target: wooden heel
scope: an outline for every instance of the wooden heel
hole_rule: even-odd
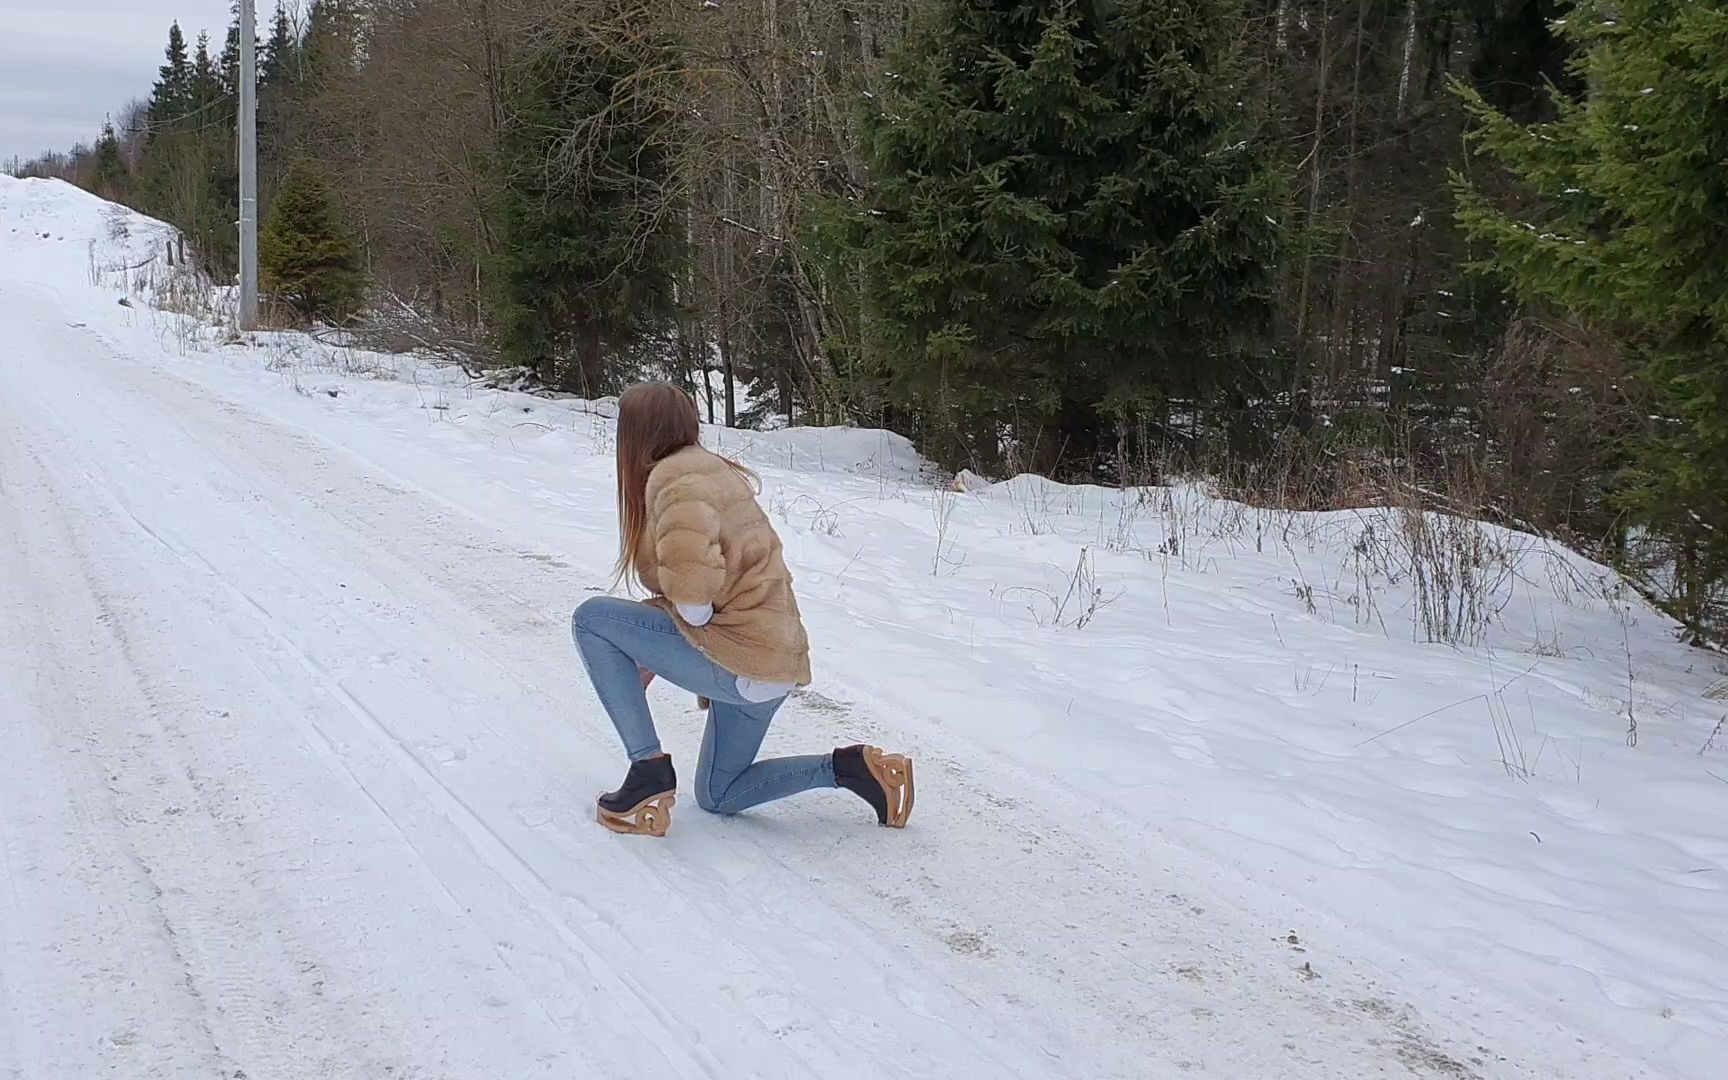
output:
[[[863,761],[873,777],[881,787],[887,799],[888,814],[885,826],[903,829],[913,808],[915,791],[912,760],[906,755],[887,753],[876,747],[866,747],[863,752]]]
[[[621,813],[615,813],[597,806],[597,822],[615,833],[662,837],[667,833],[671,820],[671,811],[676,801],[675,793],[665,792],[645,799],[629,810]]]

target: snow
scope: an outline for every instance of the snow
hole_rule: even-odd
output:
[[[955,491],[895,436],[868,430],[704,431],[711,445],[756,467],[798,581],[819,681],[783,711],[767,749],[793,753],[865,738],[916,755],[923,789],[908,831],[877,830],[851,796],[815,794],[723,820],[680,805],[665,842],[619,838],[591,824],[589,800],[621,774],[622,758],[567,640],[569,610],[610,583],[613,431],[606,404],[485,389],[453,370],[272,333],[229,344],[215,327],[161,310],[161,228],[55,181],[0,181],[0,870],[0,1075],[947,1077],[1717,1077],[1728,1054],[1728,766],[1722,658],[1676,644],[1673,626],[1587,559],[1521,533],[1387,511],[1272,514],[1214,498],[1201,484],[1123,492],[1024,478]],[[655,707],[673,754],[692,761],[701,723],[685,696],[660,690]],[[1469,558],[1415,559],[1425,544]]]

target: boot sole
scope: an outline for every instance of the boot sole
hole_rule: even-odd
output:
[[[887,819],[881,823],[890,828],[904,828],[913,808],[915,790],[912,759],[904,755],[887,753],[876,747],[866,747],[862,755],[865,766],[884,792],[888,809]]]
[[[596,818],[599,824],[616,833],[632,835],[644,835],[663,837],[670,827],[672,807],[676,804],[675,792],[664,792],[644,799],[629,810],[622,812],[613,812],[597,805]]]

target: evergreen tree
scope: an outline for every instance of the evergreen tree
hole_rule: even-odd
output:
[[[617,358],[635,344],[664,330],[673,313],[674,282],[684,250],[666,193],[672,170],[672,115],[666,105],[642,90],[639,72],[669,63],[668,44],[649,35],[613,30],[605,40],[582,31],[522,59],[510,73],[511,98],[498,153],[499,183],[498,332],[504,355],[568,389],[595,396],[614,390],[621,374]]]
[[[294,29],[282,4],[277,3],[268,38],[261,44],[259,60],[259,80],[261,88],[278,86],[293,79],[298,43]]]
[[[1208,0],[1031,0],[974,4],[952,0],[909,43],[893,65],[892,91],[866,124],[867,150],[876,188],[849,241],[865,269],[866,304],[874,316],[876,361],[887,370],[893,398],[906,404],[982,418],[971,432],[947,431],[947,457],[993,464],[998,426],[1031,417],[1056,423],[1044,446],[1090,468],[1097,459],[1103,425],[1175,396],[1192,396],[1232,382],[1271,310],[1280,245],[1276,178],[1261,150],[1240,128],[1232,59],[1233,7]]]
[[[259,236],[259,264],[262,287],[306,319],[340,323],[357,311],[363,298],[364,282],[357,248],[339,221],[331,193],[312,165],[298,164],[290,169],[277,194]]]
[[[236,214],[238,179],[231,108],[223,107],[228,95],[222,71],[211,54],[209,34],[199,33],[190,62],[184,62],[184,42],[177,24],[170,30],[169,59],[148,110],[152,119],[139,170],[139,195],[144,208],[184,231],[206,271],[222,278],[232,273],[237,249]]]
[[[101,134],[94,147],[95,181],[96,194],[112,201],[117,201],[124,197],[127,177],[127,171],[121,152],[118,138],[112,122],[105,122]]]
[[[1468,89],[1461,92],[1480,126],[1474,137],[1482,150],[1505,165],[1538,199],[1536,207],[1511,210],[1494,204],[1462,180],[1456,181],[1461,221],[1472,236],[1492,245],[1491,266],[1507,275],[1526,302],[1553,305],[1582,316],[1631,355],[1657,404],[1657,415],[1635,452],[1636,468],[1625,480],[1624,501],[1652,528],[1675,543],[1681,615],[1698,628],[1712,590],[1728,572],[1728,245],[1722,243],[1728,178],[1728,5],[1721,0],[1615,0],[1611,5],[1585,0],[1566,19],[1564,35],[1585,50],[1572,67],[1588,95],[1579,103],[1556,97],[1554,121],[1525,126],[1497,111]]]
[[[192,92],[192,70],[187,57],[186,43],[178,22],[173,22],[171,26],[165,51],[165,62],[159,69],[159,78],[153,89],[148,111],[148,119],[154,132],[179,121],[190,111]]]
[[[197,39],[192,68],[190,103],[196,116],[192,118],[198,127],[208,122],[213,118],[207,115],[213,105],[221,99],[224,91],[221,74],[209,51],[209,34],[201,31]]]
[[[218,63],[221,85],[225,92],[237,96],[239,91],[239,36],[237,3],[231,6],[232,18],[225,35],[224,46]]]
[[[300,154],[298,133],[308,122],[303,101],[299,100],[300,44],[298,34],[282,3],[278,2],[268,35],[259,46],[258,63],[257,131],[258,135],[260,210],[267,213],[287,165]]]
[[[301,78],[316,85],[326,80],[352,73],[358,67],[362,22],[361,11],[357,0],[314,0],[308,10],[305,36],[300,48]]]
[[[171,25],[164,62],[146,109],[147,132],[138,163],[134,188],[140,207],[182,229],[209,270],[219,273],[228,266],[235,246],[233,202],[226,195],[225,179],[234,176],[231,124],[225,124],[218,108],[221,96],[220,80],[208,48],[208,35],[199,35],[195,57],[189,60],[184,36],[177,23]]]
[[[364,79],[360,76],[363,37],[367,24],[363,0],[314,0],[307,9],[305,34],[298,48],[295,80],[285,108],[274,110],[274,135],[286,146],[293,157],[307,156],[325,163],[330,177],[352,173],[359,162],[376,148],[364,134]]]

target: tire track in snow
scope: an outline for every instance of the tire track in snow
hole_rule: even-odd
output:
[[[253,1029],[266,1027],[253,976],[231,960],[238,928],[231,922],[206,917],[203,905],[183,903],[171,878],[165,880],[161,871],[196,857],[185,833],[202,825],[200,809],[163,759],[161,704],[135,662],[125,630],[96,572],[80,531],[49,499],[37,498],[26,507],[45,519],[32,522],[31,532],[49,529],[58,558],[51,564],[39,555],[21,551],[18,563],[37,572],[71,570],[70,576],[56,583],[64,595],[90,607],[91,639],[76,658],[64,650],[78,639],[49,637],[39,645],[56,669],[43,680],[55,685],[69,673],[101,668],[121,677],[120,684],[104,683],[99,691],[81,689],[55,699],[61,721],[85,728],[78,749],[101,775],[95,778],[109,805],[92,807],[80,782],[67,784],[79,797],[82,828],[67,840],[84,850],[77,863],[94,868],[103,862],[87,839],[97,820],[110,816],[121,840],[117,851],[143,895],[135,906],[148,914],[148,926],[132,925],[133,932],[148,932],[162,947],[198,1023],[194,1046],[222,1060],[204,1065],[229,1073],[237,1047]],[[29,493],[65,488],[45,481],[53,474],[40,455],[12,437],[5,456],[14,463],[25,462],[42,482],[29,485]],[[105,1036],[118,1053],[131,1058],[130,1047],[154,1050],[148,1029],[154,1018],[137,1017],[132,1026]],[[272,1069],[281,1073],[304,1065],[303,1057],[290,1053],[262,1055]],[[9,892],[16,896],[16,862],[8,857]],[[237,883],[218,878],[217,893],[232,896]],[[238,1032],[223,1021],[237,1011]],[[14,495],[27,494],[23,485],[13,484]],[[171,1061],[181,1051],[166,1047]]]
[[[120,639],[128,679],[142,695],[136,714],[150,721],[150,741],[127,737],[127,731],[110,731],[90,741],[102,753],[122,807],[122,822],[140,850],[139,866],[168,915],[165,933],[176,945],[187,985],[201,1004],[225,1064],[223,1076],[240,1071],[258,1077],[375,1075],[397,1067],[386,1060],[371,1062],[365,1044],[374,1033],[355,1031],[345,1011],[323,995],[315,966],[302,961],[290,966],[277,944],[275,928],[255,922],[272,904],[257,891],[259,868],[232,864],[247,854],[234,851],[234,837],[213,835],[206,811],[188,785],[192,770],[168,763],[162,716],[183,711],[180,703],[160,698],[178,683],[195,687],[199,672],[184,663],[165,683],[156,676],[180,659],[165,650],[143,662],[124,639],[129,626],[164,598],[181,594],[139,560],[98,570],[87,552],[91,527],[78,528],[69,512],[64,527],[72,539],[57,546],[54,569],[74,560],[101,609],[94,618]],[[54,434],[38,422],[44,417],[71,431],[45,399],[36,415],[7,429],[33,428],[37,444],[52,448],[53,465],[31,450],[7,456],[27,456],[50,477],[57,502],[94,493],[105,508],[95,511],[109,556],[134,527],[146,550],[172,557],[182,573],[196,568],[168,534],[141,521],[110,481],[100,477],[86,447]],[[125,576],[126,602],[104,600],[104,576]],[[327,1029],[344,1033],[342,1042],[314,1046]],[[209,630],[181,621],[177,629],[205,635]],[[122,711],[110,709],[93,713],[118,719]],[[258,987],[262,978],[274,980],[270,992]],[[77,714],[81,709],[61,708],[53,713]],[[204,656],[222,656],[223,645]],[[332,1008],[314,1018],[325,1002]],[[57,1024],[69,1019],[49,1014]]]

